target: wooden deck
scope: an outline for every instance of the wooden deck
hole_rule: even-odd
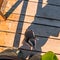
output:
[[[27,29],[31,30],[32,29],[35,33],[37,36],[39,40],[37,40],[36,50],[39,51],[45,52],[49,51],[53,51],[58,56],[59,60],[60,60],[60,0],[56,1],[58,0],[52,0],[54,1],[50,0],[28,0],[30,1],[26,0],[27,1],[23,0],[8,0],[8,2],[4,11],[4,13],[7,18],[7,19],[6,21],[0,20],[0,45],[8,46],[13,47],[13,46],[16,47],[21,47],[21,46],[26,49],[26,48],[29,49],[29,48],[25,43],[25,41],[23,45],[24,38],[24,34]],[[1,48],[0,50],[2,51],[5,49]]]

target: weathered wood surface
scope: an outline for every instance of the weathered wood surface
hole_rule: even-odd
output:
[[[57,20],[45,19],[44,18],[38,18],[38,17],[35,17],[35,20],[33,16],[27,16],[27,15],[24,16],[24,15],[14,14],[13,12],[8,18],[8,20],[11,20],[12,19],[13,21],[17,21],[18,22],[19,21],[19,18],[20,18],[20,21],[23,21],[23,22],[36,23],[36,24],[42,24],[43,25],[53,26],[53,27],[60,27],[60,21]],[[22,16],[20,17],[20,16]],[[24,19],[23,19],[24,18]]]
[[[59,50],[60,45],[60,41],[57,39],[46,38],[42,37],[38,37],[39,41],[38,39],[37,42],[36,46],[37,46],[36,50],[41,51],[41,50],[45,52],[50,51],[50,50],[55,52],[56,53],[60,53],[60,48]],[[5,37],[2,39],[1,37],[0,40],[2,40],[2,42],[6,47],[7,45],[11,47],[13,46],[13,42],[15,34],[15,33],[2,32],[0,32],[0,36],[3,37],[1,36]],[[24,39],[24,35],[21,35],[21,39],[20,43],[23,43],[22,39],[23,40]],[[28,49],[30,48],[26,45],[27,46],[24,45],[22,46],[26,49]],[[54,46],[56,47],[51,47]],[[18,35],[20,35],[19,33]],[[8,40],[7,41],[7,39],[8,39]],[[25,42],[24,41],[24,43],[25,43]],[[53,42],[54,42],[54,43],[53,44]],[[1,45],[1,44],[0,43],[0,45]],[[16,43],[16,45],[17,45],[17,44]],[[21,46],[21,45],[20,44],[20,46]],[[27,47],[28,48],[26,48],[26,47]]]
[[[6,31],[4,32],[4,31],[0,31],[0,45],[6,45],[6,46],[11,46],[12,47],[13,44],[13,41],[14,41],[14,36],[16,35],[12,33],[9,33],[7,32]],[[1,43],[1,41],[3,42]],[[3,44],[2,43],[3,43]]]
[[[36,2],[40,2],[49,4],[56,5],[60,5],[60,0],[56,1],[58,0],[30,0],[28,1]]]
[[[59,38],[60,39],[59,35],[60,29],[60,28],[59,28],[48,26],[36,24],[27,23],[25,22],[26,23],[20,22],[19,21],[19,27],[16,25],[18,25],[18,22],[14,21],[11,21],[7,20],[4,22],[3,20],[0,24],[0,30],[4,31],[15,32],[16,32],[17,27],[18,27],[18,29],[17,33],[23,33],[24,34],[26,30],[26,29],[31,30],[32,29],[35,33],[35,34],[39,36],[43,36],[47,37],[54,36],[50,38]],[[22,32],[21,31],[22,28]]]
[[[59,20],[60,19],[60,7],[57,7],[57,6],[50,6],[50,5],[45,6],[44,8],[42,8],[42,4],[41,3],[38,4],[38,3],[34,3],[34,2],[28,2],[28,1],[25,1],[25,2],[22,1],[19,6],[16,7],[20,7],[15,9],[15,10],[13,11],[13,13],[18,13],[18,14],[26,14],[26,15],[30,15],[31,16],[45,17],[45,18],[58,19]],[[23,8],[23,11],[21,12],[22,7],[21,6],[23,6],[24,3],[24,7],[26,7],[26,4],[28,3],[28,6],[27,6],[26,13],[24,12],[25,11],[25,8]],[[8,7],[5,11],[7,12],[9,10],[9,12],[11,12]],[[13,7],[12,9],[14,9]],[[32,6],[32,8],[31,7]],[[32,8],[34,8],[32,9]],[[37,12],[37,11],[39,11]],[[11,6],[12,7],[12,6]]]
[[[60,13],[59,14],[60,9],[59,11],[60,7],[52,6],[48,5],[45,7],[43,9],[41,4],[37,5],[37,3],[29,2],[28,5],[27,9],[26,12],[27,10],[26,15],[36,16],[43,17],[58,19],[60,19],[59,17]],[[32,5],[33,7],[32,8],[34,9],[31,9],[31,7]],[[24,14],[24,13],[23,12],[23,14]]]
[[[6,4],[2,2],[7,2],[4,0],[0,0],[0,20],[5,20],[5,17],[3,13],[4,9],[4,8]],[[3,8],[2,9],[2,7],[3,7]]]
[[[14,0],[9,0],[6,6],[5,12],[5,16],[7,16],[7,20],[5,21],[0,21],[0,45],[3,45],[13,47],[14,43],[14,40],[16,40],[17,40],[15,44],[15,45],[19,45],[19,47],[25,48],[30,49],[26,44],[26,42],[24,42],[24,34],[27,28],[28,29],[32,29],[38,37],[39,41],[38,39],[37,42],[36,46],[37,48],[35,49],[43,52],[52,51],[59,54],[57,54],[57,55],[59,59],[60,60],[60,54],[59,56],[60,52],[60,20],[59,22],[60,16],[59,18],[60,12],[59,14],[60,10],[59,11],[60,7],[51,5],[48,4],[51,2],[51,4],[57,4],[58,2],[58,5],[60,1],[58,0],[59,1],[54,0],[54,2],[52,2],[52,0],[50,0],[50,2],[43,8],[42,9],[42,5],[43,4],[39,3],[38,13],[37,10],[38,0],[33,0],[25,1],[21,0],[23,1],[19,0],[20,1]],[[0,50],[5,50],[1,48]],[[17,39],[16,39],[16,35],[17,35]],[[52,18],[54,19],[51,19]]]

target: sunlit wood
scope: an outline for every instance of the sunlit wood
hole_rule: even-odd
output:
[[[17,42],[16,44],[17,46],[17,43],[19,43],[19,46],[17,47],[25,46],[23,47],[29,49],[29,45],[28,47],[25,41],[24,43],[24,35],[25,31],[29,28],[33,30],[36,34],[38,37],[36,37],[40,40],[37,41],[37,46],[36,50],[40,50],[44,52],[46,52],[50,50],[54,52],[55,53],[59,53],[60,54],[60,16],[59,18],[60,14],[60,7],[58,6],[49,5],[49,3],[56,4],[60,2],[59,0],[59,2],[55,0],[55,2],[52,2],[52,0],[51,1],[45,0],[30,0],[28,1],[22,0],[22,2],[20,2],[17,6],[16,8],[15,4],[19,2],[21,0],[17,1],[19,0],[8,0],[8,1],[5,8],[4,13],[5,14],[10,14],[9,15],[9,16],[7,15],[7,18],[5,22],[3,18],[4,15],[3,16],[1,10],[0,13],[0,45],[13,47],[14,41],[17,34],[18,34],[17,39],[17,41],[19,37],[19,42]],[[4,51],[6,49],[0,48],[0,51]],[[57,55],[59,59],[60,60],[60,55],[59,55],[57,54]],[[27,8],[25,5],[27,3],[28,3],[27,6]],[[22,7],[23,8],[23,13],[22,11]],[[14,8],[11,7],[15,6],[14,7]],[[25,7],[26,8],[26,12],[25,9]],[[23,6],[24,4],[24,9]],[[37,2],[41,2],[39,3]],[[43,8],[42,6],[43,4]],[[41,3],[42,2],[42,5]]]

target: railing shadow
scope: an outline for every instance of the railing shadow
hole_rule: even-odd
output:
[[[19,0],[9,9],[10,10],[6,12],[5,17],[8,18],[13,11],[17,8],[22,1],[23,0]]]
[[[19,6],[22,1],[23,1],[23,5],[21,11],[19,19],[19,20],[20,21],[22,17],[24,21],[25,16],[23,18],[21,14],[24,13],[25,15],[26,11],[28,3],[29,2],[24,2],[29,0],[17,0],[17,2],[9,9],[10,10],[6,12],[5,17],[8,18],[13,11]],[[13,45],[15,47],[19,47],[20,38],[20,34],[17,33],[20,32],[21,33],[22,32],[22,28],[20,28],[20,23],[19,21],[18,23],[16,31],[14,40]],[[23,23],[21,25],[23,28]]]
[[[23,23],[25,22],[20,23],[19,21],[18,23],[15,36],[13,46],[15,47],[19,47],[19,44],[21,35],[19,34],[18,33],[18,32],[22,32]],[[20,21],[22,17],[24,22],[25,16],[26,11],[28,4],[29,3],[24,0],[23,5],[21,10],[21,14],[25,13],[24,14],[24,18],[22,15],[20,15],[19,20]],[[21,25],[21,29],[20,27]]]

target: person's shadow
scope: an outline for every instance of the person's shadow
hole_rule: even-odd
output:
[[[53,9],[51,9],[51,6],[50,6],[48,4],[44,6],[42,6],[42,1],[40,0],[38,2],[40,2],[40,3],[38,3],[38,5],[37,6],[36,14],[33,21],[30,26],[28,27],[28,29],[26,30],[27,31],[27,30],[33,30],[37,36],[37,38],[40,40],[37,40],[37,42],[36,42],[36,49],[37,51],[41,51],[42,52],[42,50],[41,47],[44,46],[50,36],[58,37],[58,35],[60,31],[59,27],[57,25],[54,24],[54,22],[51,21],[54,21],[54,17],[56,16],[54,15],[54,17],[52,18],[52,16],[51,15],[53,15],[53,13],[51,12]],[[27,47],[25,47],[25,45],[21,46],[26,49]],[[50,1],[48,0],[47,3]],[[44,4],[44,3],[43,3]],[[51,13],[51,14],[50,13]],[[55,14],[55,13],[54,13]],[[50,23],[51,22],[51,23]],[[55,26],[54,26],[55,25]],[[26,51],[27,52],[27,51]],[[35,52],[34,52],[35,53]],[[37,52],[36,53],[37,53]],[[27,53],[26,54],[27,54]]]

